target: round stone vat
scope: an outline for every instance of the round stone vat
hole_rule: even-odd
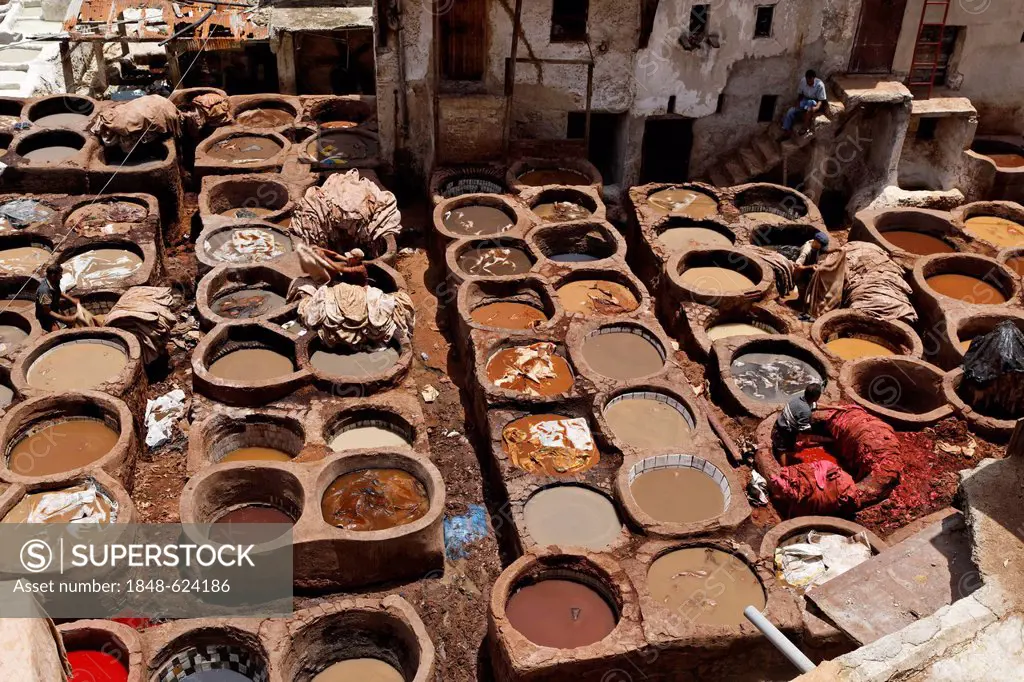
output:
[[[964,417],[970,425],[971,429],[987,439],[997,442],[1005,442],[1009,441],[1020,419],[1024,415],[1012,413],[983,404],[964,384],[963,367],[958,367],[945,375],[942,382],[943,395],[956,412]]]
[[[64,227],[78,231],[78,235],[90,237],[109,234],[110,225],[115,232],[120,233],[122,224],[125,233],[135,225],[144,222],[150,214],[150,206],[145,200],[129,196],[115,196],[104,200],[87,199],[77,202],[68,208],[64,220]]]
[[[313,121],[321,127],[328,129],[343,129],[358,126],[372,120],[376,115],[376,109],[373,103],[358,98],[346,97],[326,97],[317,99],[307,104],[303,113],[303,119]]]
[[[41,328],[33,315],[27,309],[7,309],[0,312],[0,355],[11,355],[23,348],[25,344],[29,343],[42,333]],[[3,403],[2,396],[3,391],[0,387],[0,403]]]
[[[701,220],[718,216],[720,211],[719,202],[716,196],[700,187],[689,185],[681,185],[663,186],[659,185],[653,188],[647,195],[645,205],[656,214],[687,218],[694,220]]]
[[[200,271],[211,269],[220,265],[248,265],[278,261],[294,252],[292,237],[280,227],[267,223],[255,222],[251,224],[224,226],[204,230],[197,240],[195,252],[200,264]]]
[[[746,220],[763,223],[781,223],[815,217],[810,210],[813,205],[805,195],[783,186],[764,183],[758,183],[745,186],[736,193],[733,203]],[[816,207],[813,213],[817,214]]]
[[[684,619],[689,627],[735,627],[748,622],[742,612],[748,605],[762,611],[768,606],[768,596],[761,576],[749,557],[733,551],[727,546],[708,543],[669,546],[654,556],[647,570],[641,594],[648,597],[657,610],[669,613],[678,619]],[[717,599],[709,599],[706,590],[707,576],[714,576],[730,587],[720,593]]]
[[[210,536],[226,543],[236,532],[235,543],[244,537],[246,542],[265,545],[265,550],[286,545],[286,533],[301,517],[305,503],[305,492],[299,479],[282,464],[270,461],[252,462],[238,461],[220,466],[190,480],[183,491],[181,498],[181,522],[188,524],[211,524]],[[227,525],[236,523],[253,524],[236,531]],[[261,529],[256,524],[268,526]]]
[[[501,169],[484,166],[471,166],[469,167],[448,167],[437,170],[432,176],[430,186],[430,194],[435,206],[444,200],[468,194],[504,194],[508,191],[505,182],[505,172]]]
[[[1014,299],[1019,294],[1019,279],[1003,265],[994,259],[977,255],[951,254],[923,258],[914,266],[913,283],[916,289],[931,299],[931,305],[940,310],[946,311],[956,307],[1002,305]]]
[[[1017,171],[1024,167],[1024,146],[1003,140],[975,138],[972,143],[970,149],[977,154],[985,157],[990,161],[1001,171]]]
[[[139,244],[126,240],[103,240],[88,242],[62,252],[60,256],[60,262],[63,272],[62,278],[70,278],[73,283],[68,291],[73,294],[92,290],[118,288],[123,289],[136,284],[144,284],[154,268],[154,264]]]
[[[709,352],[714,341],[727,340],[731,341],[748,337],[789,333],[790,324],[779,315],[758,305],[754,305],[713,312],[702,322],[695,320],[691,328],[697,343],[705,352]]]
[[[867,357],[847,363],[840,374],[840,383],[854,402],[873,414],[899,428],[921,428],[935,423],[951,415],[954,411],[947,401],[942,390],[943,371],[929,363],[910,357],[894,356],[879,358]]]
[[[478,350],[478,355],[486,359],[481,369],[478,365],[478,374],[483,386],[490,391],[518,400],[549,400],[564,396],[573,390],[575,379],[574,373],[566,358],[565,347],[543,342],[531,344],[502,343],[488,350]],[[548,372],[535,378],[522,373],[518,368],[542,361],[544,357],[549,358]]]
[[[51,166],[65,163],[73,159],[85,146],[86,140],[81,134],[68,130],[52,129],[27,135],[16,145],[15,152],[30,164],[40,166]]]
[[[0,217],[0,228],[5,231],[22,230],[44,230],[54,222],[58,216],[59,211],[47,202],[28,198],[24,196],[15,196],[0,204],[6,211],[10,211],[13,215],[7,214]],[[31,211],[27,211],[22,215],[20,209],[31,206]],[[20,204],[27,200],[30,204]]]
[[[308,334],[299,341],[297,357],[298,366],[308,372],[316,383],[326,391],[341,391],[343,396],[349,391],[357,391],[364,395],[396,385],[408,371],[412,361],[411,341],[394,338],[384,345],[359,349],[327,347],[316,334]]]
[[[68,523],[87,508],[96,516],[104,514],[106,519],[97,521],[101,526],[136,523],[136,511],[130,496],[122,484],[101,470],[94,470],[83,476],[63,476],[54,481],[17,484],[9,487],[0,498],[0,518],[2,523]],[[80,506],[55,508],[51,503],[53,494],[65,494],[69,492],[84,492],[91,489],[95,490],[96,496],[94,501]],[[80,517],[77,522],[85,522]]]
[[[134,335],[119,329],[102,327],[63,330],[46,334],[24,351],[13,364],[11,372],[12,383],[20,394],[29,395],[85,390],[100,390],[110,395],[121,396],[134,395],[145,390],[145,380],[141,360],[141,346]]]
[[[99,682],[143,682],[145,670],[145,663],[141,641],[138,633],[126,624],[105,620],[80,620],[58,626],[68,661],[72,670],[72,679],[95,680]]]
[[[469,328],[501,330],[505,334],[528,334],[538,329],[552,325],[561,311],[557,309],[549,289],[543,280],[532,276],[507,280],[474,280],[459,288],[457,304],[461,318]]]
[[[236,125],[251,128],[277,128],[294,124],[298,111],[296,105],[282,97],[260,97],[247,100],[232,107]]]
[[[96,151],[96,158],[101,165],[129,168],[165,162],[171,154],[170,150],[173,140],[148,144],[141,144],[126,152],[117,147],[99,146]]]
[[[299,369],[294,339],[273,326],[265,323],[234,323],[217,326],[202,339],[193,352],[192,361],[194,388],[207,396],[228,404],[244,406],[262,405],[291,393],[308,381],[308,370]]]
[[[17,123],[21,118],[22,112],[24,108],[24,103],[21,99],[7,98],[0,98],[0,127],[10,127]]]
[[[957,208],[953,214],[953,218],[962,228],[964,233],[970,237],[996,249],[1024,247],[1024,207],[1012,202],[975,202]]]
[[[668,254],[691,249],[731,248],[735,242],[736,236],[730,229],[718,223],[705,220],[697,220],[684,217],[670,216],[655,224],[653,231],[658,243]]]
[[[258,635],[233,626],[199,622],[195,627],[184,632],[165,644],[155,653],[150,661],[149,669],[157,672],[153,679],[163,682],[191,682],[197,671],[207,671],[208,676],[216,675],[215,680],[227,682],[266,682],[270,679],[267,653]]]
[[[763,247],[777,251],[791,260],[795,261],[801,247],[813,238],[818,231],[827,233],[827,230],[808,224],[794,223],[796,224],[770,224],[760,225],[750,231],[749,240],[751,245]]]
[[[518,206],[514,205],[509,198],[496,194],[468,193],[443,200],[434,208],[433,219],[435,230],[447,240],[462,239],[468,237],[488,237],[513,232],[517,235],[522,235],[529,223]]]
[[[557,301],[566,313],[588,316],[611,316],[627,314],[647,305],[649,300],[647,292],[638,281],[629,274],[618,270],[612,270],[589,268],[584,264],[558,279],[554,284]]]
[[[447,248],[446,257],[449,270],[461,281],[471,277],[484,277],[488,278],[518,276],[528,273],[537,261],[537,257],[526,242],[520,239],[503,237],[490,239],[465,239],[454,242]]]
[[[599,209],[598,203],[593,196],[580,190],[564,187],[553,187],[537,192],[529,201],[530,209],[537,218],[546,223],[557,223],[591,219]]]
[[[58,95],[38,99],[27,108],[27,118],[37,126],[43,128],[58,128],[83,127],[92,116],[95,110],[95,102],[89,98],[71,95]]]
[[[907,356],[920,359],[923,354],[923,343],[914,330],[907,324],[894,320],[883,320],[867,314],[852,310],[835,310],[827,313],[816,320],[811,329],[811,338],[831,361],[840,363],[866,357]]]
[[[278,462],[288,462],[298,455],[305,444],[306,436],[302,423],[293,417],[282,414],[267,412],[256,412],[242,415],[215,413],[193,425],[190,432],[188,462],[190,471],[196,471],[212,464],[243,462],[253,463],[265,461]]]
[[[523,559],[535,560],[525,564],[518,562],[509,567],[496,584],[491,597],[491,617],[498,625],[497,630],[511,647],[552,648],[579,652],[595,650],[615,632],[622,615],[624,591],[598,563],[586,555],[557,554],[535,559],[529,555]]]
[[[873,554],[877,554],[888,548],[888,544],[871,531],[856,523],[835,517],[821,516],[804,516],[785,520],[771,528],[762,540],[759,553],[762,559],[774,564],[775,549],[791,544],[797,540],[799,536],[803,536],[812,531],[849,537],[862,533],[870,545]]]
[[[551,159],[530,158],[518,160],[511,165],[506,176],[508,185],[519,192],[525,187],[539,187],[551,185],[573,186],[602,185],[602,176],[595,166],[585,159],[568,157],[569,158]]]
[[[605,435],[620,449],[631,448],[641,451],[648,451],[683,448],[691,442],[696,428],[696,408],[688,399],[673,391],[659,387],[639,385],[617,390],[605,401],[600,411],[608,431]]]
[[[197,150],[197,163],[201,161],[205,166],[226,166],[233,167],[259,165],[265,165],[284,151],[289,145],[287,138],[273,132],[259,133],[234,130],[224,134],[216,134],[201,143]]]
[[[894,255],[904,255],[912,259],[921,256],[955,253],[957,249],[951,238],[958,235],[958,231],[949,218],[949,214],[933,210],[909,208],[897,208],[877,212],[867,211],[857,214],[851,237],[861,238],[875,243]]]
[[[625,245],[620,235],[607,223],[596,221],[587,221],[537,227],[528,234],[527,240],[534,250],[548,260],[565,265],[594,262],[625,254]]]
[[[286,300],[291,278],[273,267],[255,265],[251,266],[221,266],[206,274],[199,282],[196,293],[197,308],[200,318],[209,326],[226,322],[241,320],[268,321],[285,318],[293,312],[297,304],[289,304]]]
[[[761,300],[773,285],[773,275],[771,270],[760,258],[738,249],[692,249],[672,255],[666,267],[669,286],[678,299],[715,306],[735,305],[747,301]]]
[[[14,234],[0,238],[0,275],[33,276],[40,277],[44,276],[46,267],[52,256],[53,245],[51,240],[42,236],[31,234]]]
[[[413,447],[417,440],[417,430],[406,418],[396,412],[378,408],[360,408],[342,411],[324,424],[323,435],[324,441],[330,449],[336,452],[370,449],[389,449],[401,447]]]
[[[8,367],[0,366],[0,409],[6,410],[9,405],[14,401],[15,396],[15,392],[10,379],[10,370]]]
[[[358,128],[339,128],[335,129],[322,130],[300,143],[303,154],[310,162],[318,166],[331,167],[345,167],[372,162],[379,154],[379,142],[377,134]]]
[[[961,365],[965,354],[974,338],[989,333],[1001,322],[1005,320],[1010,320],[1024,332],[1024,313],[1014,310],[1008,310],[997,313],[977,313],[965,316],[958,320],[954,326],[947,326],[948,341],[953,351],[952,357],[956,366]]]
[[[812,342],[792,335],[771,335],[763,337],[752,337],[735,344],[715,344],[714,353],[721,379],[722,398],[747,414],[762,418],[773,412],[800,393],[811,383],[825,383],[826,394],[830,392],[829,375],[829,363]],[[823,402],[829,399],[827,394]]]
[[[318,606],[299,616],[300,627],[292,629],[288,644],[281,658],[281,678],[298,682],[327,682],[347,679],[386,682],[427,682],[433,678],[435,651],[428,634],[415,611],[405,600],[398,597],[388,597],[381,601],[360,599]]]
[[[132,413],[124,402],[106,394],[93,391],[80,391],[33,398],[22,402],[10,409],[0,422],[0,440],[3,450],[3,461],[0,470],[6,480],[23,483],[52,482],[64,481],[91,471],[103,470],[119,481],[130,485],[137,449]]]
[[[1002,263],[1019,277],[1024,277],[1024,247],[1015,247],[1002,250],[999,255],[998,260]]]
[[[616,494],[628,518],[648,535],[668,537],[706,533],[725,527],[735,527],[749,515],[750,510],[741,493],[742,486],[726,465],[718,465],[706,458],[685,454],[663,454],[631,458],[620,468],[616,483]]]
[[[544,486],[533,492],[525,502],[522,509],[522,522],[530,541],[539,546],[578,547],[595,551],[604,551],[618,542],[622,536],[623,525],[613,501],[604,493],[588,486],[570,483]]]
[[[621,382],[645,379],[661,373],[665,368],[667,356],[666,346],[656,333],[644,326],[634,323],[605,325],[592,330],[583,337],[578,353],[574,353],[574,363],[581,371],[590,373],[600,378]]]
[[[201,199],[201,211],[205,217],[217,215],[234,219],[275,221],[284,217],[293,207],[287,186],[280,182],[271,180],[235,179],[228,178],[212,185]]]

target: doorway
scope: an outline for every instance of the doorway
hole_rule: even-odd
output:
[[[440,14],[439,21],[440,26],[441,66],[442,78],[451,81],[480,81],[484,76],[487,29],[485,0],[434,0],[448,9]]]
[[[642,146],[641,183],[656,182],[686,182],[689,178],[689,165],[693,142],[693,119],[681,117],[663,117],[646,119]]]
[[[890,74],[905,13],[907,0],[863,0],[860,15],[860,20],[851,56],[850,71],[854,73],[869,74]]]

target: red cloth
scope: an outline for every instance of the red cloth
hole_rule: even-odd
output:
[[[904,446],[891,426],[857,406],[845,406],[835,410],[826,419],[825,426],[835,440],[837,459],[845,470],[850,472],[859,483],[864,504],[870,504],[886,496],[899,481],[903,468],[901,454]]]
[[[858,493],[856,484],[850,475],[834,463],[822,460],[784,467],[780,472],[769,480],[769,492],[774,503],[781,513],[788,517],[807,515],[827,514],[832,515],[855,511],[858,507]]]
[[[72,672],[69,682],[127,682],[128,676],[128,671],[124,664],[116,657],[107,653],[96,651],[70,651],[67,656]]]

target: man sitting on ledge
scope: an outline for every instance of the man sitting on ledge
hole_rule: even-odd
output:
[[[808,70],[798,86],[797,106],[790,108],[784,116],[782,124],[783,132],[782,139],[789,139],[793,133],[793,128],[799,116],[804,128],[804,134],[810,134],[814,116],[827,104],[827,97],[825,85],[821,79],[817,78],[815,70]]]

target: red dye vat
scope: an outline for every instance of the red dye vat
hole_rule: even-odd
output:
[[[71,682],[128,682],[128,671],[119,659],[112,655],[97,651],[69,651],[67,657],[72,669]]]
[[[822,446],[811,446],[799,449],[794,454],[794,458],[797,463],[812,463],[818,461],[826,461],[838,465],[838,460]]]

